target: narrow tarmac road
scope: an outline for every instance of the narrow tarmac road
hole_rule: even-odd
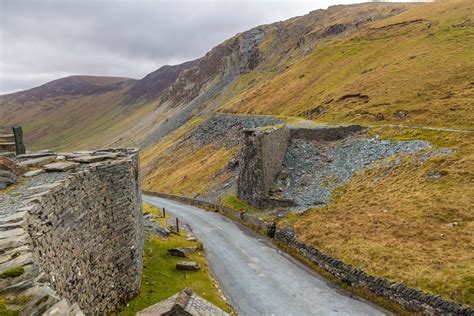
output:
[[[207,211],[166,199],[143,195],[143,200],[157,207],[165,207],[167,212],[171,213],[190,226],[196,236],[204,245],[207,257],[212,269],[213,273],[238,314],[251,316],[270,315],[294,316],[317,315],[384,315],[384,312],[366,302],[349,297],[342,292],[328,285],[326,281],[299,262],[279,250],[269,242],[246,228],[233,222],[220,214]]]

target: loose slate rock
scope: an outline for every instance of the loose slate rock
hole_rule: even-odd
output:
[[[24,174],[24,177],[32,177],[36,176],[45,172],[44,169],[38,169],[30,171],[29,171]]]
[[[61,172],[70,170],[76,168],[80,164],[76,162],[55,162],[57,163],[53,163],[45,165],[44,167],[47,172]]]
[[[32,153],[22,154],[15,156],[19,159],[26,159],[37,158],[42,157],[55,155],[51,152],[38,152],[36,153]]]
[[[42,157],[30,159],[26,160],[21,162],[20,165],[27,168],[34,167],[41,167],[46,164],[48,164],[55,161],[56,160],[56,156],[45,156],[47,157]]]
[[[178,248],[174,248],[168,249],[168,253],[173,256],[182,257],[186,257],[197,250],[197,247],[176,247]]]
[[[13,184],[17,182],[17,176],[12,172],[4,170],[0,170],[0,188],[2,188],[2,189],[9,185]]]
[[[101,161],[107,159],[113,159],[117,157],[117,155],[112,153],[108,153],[110,154],[94,155],[96,156],[90,155],[82,156],[74,158],[73,159],[74,161],[84,163],[92,163]]]
[[[199,265],[195,262],[189,261],[181,261],[176,264],[176,268],[177,270],[192,271],[199,271],[200,269]]]

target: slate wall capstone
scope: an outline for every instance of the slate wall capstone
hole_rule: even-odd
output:
[[[474,315],[474,309],[469,306],[456,303],[442,298],[438,295],[429,294],[418,289],[411,288],[402,283],[393,282],[387,279],[373,276],[362,270],[345,263],[340,260],[325,253],[299,240],[297,236],[291,228],[285,227],[278,227],[275,222],[270,222],[248,214],[243,214],[235,211],[224,206],[197,199],[163,193],[144,191],[144,194],[161,197],[219,212],[232,219],[238,220],[259,232],[263,232],[268,236],[272,238],[287,249],[295,251],[308,260],[330,273],[336,278],[349,285],[356,288],[362,288],[376,295],[381,296],[405,308],[409,311],[431,316],[436,315]]]

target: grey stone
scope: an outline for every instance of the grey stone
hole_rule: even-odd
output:
[[[48,156],[52,156],[52,153],[48,152],[35,152],[37,153],[32,153],[22,154],[15,156],[19,159],[27,159],[43,157]]]
[[[200,269],[199,265],[195,262],[191,261],[181,261],[176,264],[176,268],[177,270],[192,271],[199,271]]]
[[[20,162],[20,166],[21,165],[24,167],[30,168],[35,167],[37,168],[42,167],[42,166],[55,161],[56,160],[56,156],[40,156],[42,157],[30,159]]]
[[[92,163],[101,161],[107,159],[113,159],[117,157],[117,155],[113,153],[105,153],[107,154],[95,155],[87,155],[79,157],[73,158],[74,161],[84,163]]]
[[[44,169],[38,169],[30,171],[29,171],[24,174],[24,177],[32,177],[36,176],[45,172]]]
[[[172,248],[167,250],[170,255],[180,257],[186,257],[197,250],[197,247],[179,247],[175,248]]]
[[[44,169],[48,172],[62,172],[74,169],[79,166],[79,163],[75,162],[56,162],[54,163],[48,164],[44,166]]]

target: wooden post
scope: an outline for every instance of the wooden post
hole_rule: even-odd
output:
[[[179,233],[179,220],[180,219],[176,218],[176,225],[177,233]]]
[[[23,140],[23,134],[22,127],[17,125],[12,127],[13,132],[15,141],[16,153],[17,155],[24,154],[26,153],[26,149]]]
[[[165,218],[166,218],[166,212],[164,206],[162,212],[162,217]]]

